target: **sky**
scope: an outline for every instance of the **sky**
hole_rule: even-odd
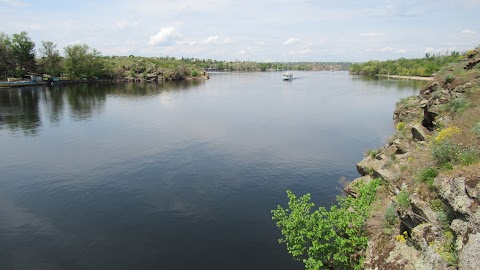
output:
[[[326,62],[335,61],[358,62],[404,58],[421,58],[428,54],[443,54],[453,51],[462,52],[480,46],[480,0],[425,0],[421,1],[405,0],[328,0],[166,0],[85,0],[81,1],[31,0],[0,0],[0,31],[10,35],[26,31],[36,45],[37,53],[43,41],[52,41],[62,53],[64,47],[75,44],[85,44],[100,51],[104,55],[162,57],[181,57],[235,61],[280,62],[295,61]]]

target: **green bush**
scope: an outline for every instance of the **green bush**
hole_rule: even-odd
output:
[[[453,75],[448,74],[448,75],[445,76],[445,84],[450,83],[452,83],[454,80],[455,79]]]
[[[289,199],[288,208],[284,209],[279,205],[276,210],[272,210],[273,217],[283,236],[278,243],[285,243],[288,251],[295,259],[303,262],[306,269],[361,269],[363,257],[359,256],[367,246],[368,239],[365,227],[365,222],[371,211],[371,205],[375,198],[376,190],[380,183],[378,178],[366,184],[362,183],[357,184],[356,188],[359,192],[359,198],[345,197],[337,197],[338,204],[331,207],[329,211],[324,206],[312,212],[311,210],[314,204],[310,202],[310,193],[298,198],[290,191],[286,191]]]
[[[431,209],[435,212],[436,216],[437,219],[440,225],[444,228],[449,228],[450,224],[454,217],[453,213],[451,211],[448,206],[439,199],[437,198],[429,201],[429,205]]]
[[[397,222],[398,221],[398,217],[396,211],[396,206],[395,202],[392,202],[387,208],[384,215],[384,223],[385,227],[390,227],[394,226]]]
[[[421,182],[425,183],[431,187],[433,186],[434,179],[438,176],[438,172],[435,168],[429,167],[421,170],[420,171],[418,176],[418,180]]]
[[[472,132],[473,132],[475,136],[480,137],[480,122],[477,122],[472,128]]]
[[[460,150],[459,146],[451,144],[447,142],[437,144],[433,145],[432,149],[432,153],[433,157],[437,164],[437,165],[442,166],[447,163],[454,163],[458,160],[458,156],[460,152]]]
[[[410,205],[410,195],[409,191],[404,189],[397,194],[396,199],[397,204],[401,207],[405,209],[409,207]]]
[[[462,165],[471,165],[475,163],[478,159],[479,154],[477,153],[479,152],[474,149],[472,149],[466,148],[468,149],[464,149],[460,152],[459,161]]]
[[[444,167],[448,167],[454,164],[470,165],[474,163],[478,160],[479,153],[476,149],[468,148],[463,148],[458,145],[456,145],[446,142],[442,142],[433,146],[432,150],[432,154],[434,159],[439,166]]]
[[[400,132],[401,131],[406,127],[406,123],[404,122],[399,122],[396,127],[396,130]]]
[[[470,105],[468,101],[465,98],[461,97],[457,97],[457,98],[450,100],[450,102],[445,105],[447,110],[454,112],[461,113],[467,109]]]
[[[369,150],[367,153],[367,155],[371,157],[371,158],[375,158],[377,154],[379,154],[380,151],[377,149],[375,150]]]

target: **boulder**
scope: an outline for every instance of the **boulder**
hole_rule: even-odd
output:
[[[404,140],[397,139],[392,142],[392,146],[395,147],[395,154],[404,154],[410,152],[410,147],[407,141],[405,140]]]
[[[416,125],[415,125],[411,128],[412,136],[414,141],[425,141],[427,137],[430,133],[425,127],[419,124]]]
[[[461,250],[468,240],[468,230],[469,232],[468,224],[467,222],[460,219],[454,219],[451,223],[450,228],[455,232],[456,236],[456,249],[457,251]]]
[[[373,180],[373,177],[369,175],[367,175],[355,179],[344,188],[344,193],[355,198],[357,198],[359,195],[358,190],[357,192],[356,186],[357,184],[362,182],[366,184]]]
[[[473,214],[470,207],[473,203],[473,200],[469,198],[466,190],[465,179],[464,177],[454,177],[452,178],[444,176],[440,176],[434,179],[434,186],[438,191],[440,196],[446,200],[453,210],[459,213],[469,215]]]
[[[463,248],[459,253],[459,269],[472,270],[479,269],[480,263],[480,232],[475,234],[471,234],[468,241]]]
[[[418,219],[423,219],[423,222],[434,223],[437,221],[436,213],[435,213],[425,201],[421,200],[418,194],[414,193],[410,195],[410,196],[412,211],[420,218]]]
[[[480,178],[478,177],[474,179],[467,179],[465,183],[466,185],[466,191],[468,196],[472,198],[479,199],[480,193]]]

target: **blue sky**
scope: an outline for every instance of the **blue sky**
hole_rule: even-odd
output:
[[[26,31],[39,48],[42,41],[53,41],[62,52],[64,47],[75,43],[86,44],[100,51],[104,55],[125,55],[191,57],[204,59],[268,61],[363,61],[423,57],[426,52],[436,54],[454,50],[464,51],[480,45],[480,0],[438,0],[434,1],[390,0],[339,1],[307,0],[200,0],[136,0],[58,1],[0,0],[0,32],[11,34]]]

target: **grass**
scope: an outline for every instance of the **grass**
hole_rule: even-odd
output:
[[[395,200],[398,205],[402,208],[405,209],[409,208],[411,200],[410,199],[410,193],[408,190],[404,189],[398,193]]]
[[[428,167],[421,170],[420,171],[418,176],[418,180],[423,183],[426,183],[429,187],[433,187],[433,183],[435,178],[437,177],[439,173],[437,169],[436,168]]]
[[[367,156],[370,156],[373,160],[380,152],[380,150],[376,149],[372,149],[374,150],[370,150],[367,152]]]
[[[480,138],[480,122],[478,122],[474,124],[471,130],[474,135],[478,138]]]
[[[461,113],[465,111],[470,105],[470,104],[465,98],[461,97],[458,97],[451,100],[450,101],[450,102],[445,105],[446,110],[450,111],[454,113]]]
[[[447,74],[444,79],[444,83],[446,84],[448,83],[452,83],[455,79],[455,77],[453,75],[449,74]]]
[[[387,208],[385,211],[384,218],[384,227],[387,228],[392,227],[397,224],[398,220],[399,220],[398,216],[396,212],[396,203],[394,202],[392,202]]]

